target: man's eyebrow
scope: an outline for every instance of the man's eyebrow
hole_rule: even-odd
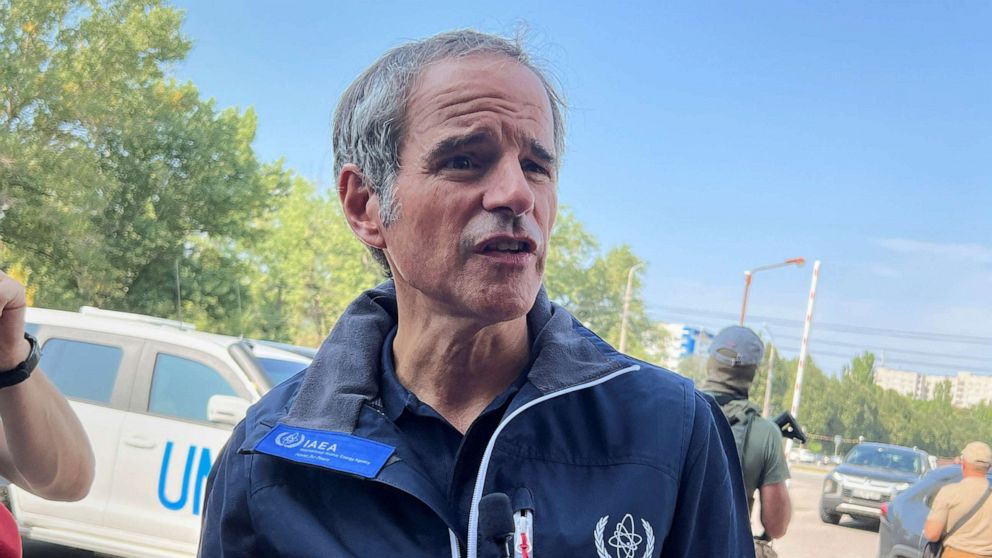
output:
[[[536,139],[530,139],[530,148],[536,157],[549,165],[556,166],[557,163],[556,158],[553,153]]]
[[[471,145],[485,142],[492,138],[492,133],[487,130],[481,130],[442,139],[423,156],[423,162],[428,163],[438,160],[446,155]]]
[[[435,161],[451,153],[472,145],[483,143],[493,140],[495,134],[489,130],[479,130],[442,139],[424,155],[422,160],[425,165]],[[528,142],[530,150],[541,161],[552,166],[557,166],[557,161],[553,152],[536,139],[530,138]]]

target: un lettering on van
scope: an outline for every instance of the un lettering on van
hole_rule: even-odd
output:
[[[174,445],[173,441],[167,441],[164,452],[161,466],[158,485],[158,496],[160,504],[170,510],[177,511],[185,509],[190,504],[192,514],[196,516],[200,514],[205,490],[205,486],[212,464],[212,457],[209,448],[190,445],[186,452],[181,484],[178,488],[169,484],[169,471],[173,461],[172,456]],[[183,462],[181,455],[177,455],[176,467]]]

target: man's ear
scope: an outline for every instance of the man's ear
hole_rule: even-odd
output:
[[[338,179],[338,191],[344,213],[350,227],[359,240],[365,244],[375,248],[386,249],[385,240],[382,233],[383,226],[379,214],[379,199],[365,182],[364,176],[357,165],[350,163],[343,166]]]

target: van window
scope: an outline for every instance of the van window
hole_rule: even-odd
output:
[[[262,366],[270,382],[273,387],[285,381],[307,367],[307,364],[295,361],[264,357],[259,357],[258,360]]]
[[[160,353],[156,359],[148,410],[154,413],[207,422],[207,402],[212,395],[238,395],[217,371],[201,363],[172,355]]]
[[[123,352],[119,347],[55,338],[47,340],[42,349],[42,355],[39,366],[58,389],[66,396],[100,403],[109,404],[122,358]]]

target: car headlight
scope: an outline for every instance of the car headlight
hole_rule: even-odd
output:
[[[829,478],[839,483],[842,483],[845,479],[846,478],[843,474],[836,472],[832,472],[829,476]]]
[[[900,492],[907,489],[911,484],[911,483],[905,482],[901,483],[895,484],[893,488],[895,492]]]

